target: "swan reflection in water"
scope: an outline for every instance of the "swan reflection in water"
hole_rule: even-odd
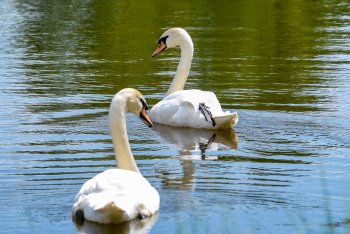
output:
[[[221,130],[186,128],[181,128],[164,125],[156,124],[151,129],[159,134],[162,141],[174,145],[177,149],[179,153],[179,161],[183,172],[175,171],[176,166],[167,165],[157,169],[162,180],[163,185],[166,187],[194,190],[195,188],[195,162],[192,160],[217,160],[219,156],[207,155],[207,151],[218,151],[228,149],[238,149],[238,139],[233,129]],[[181,174],[181,178],[179,178],[179,174]]]
[[[218,159],[214,157],[206,156],[206,151],[216,151],[222,149],[238,149],[238,140],[236,135],[233,129],[217,130],[204,129],[186,128],[181,128],[164,125],[156,124],[151,129],[158,132],[163,141],[177,146],[180,153],[181,159]],[[200,158],[197,157],[198,153],[200,153]]]
[[[157,221],[160,213],[156,213],[156,214],[147,218],[134,220],[131,221],[118,224],[101,224],[93,222],[87,221],[86,220],[82,223],[78,224],[76,222],[76,226],[79,231],[80,234],[135,234],[149,234],[153,226]]]

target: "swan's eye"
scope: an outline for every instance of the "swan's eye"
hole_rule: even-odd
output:
[[[166,41],[169,36],[168,35],[161,38],[158,40],[158,44],[160,44],[162,41],[166,46]]]
[[[148,110],[148,107],[146,101],[142,98],[140,98],[141,104],[142,104],[142,108],[145,108],[145,110]]]

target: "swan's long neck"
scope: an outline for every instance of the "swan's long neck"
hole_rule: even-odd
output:
[[[109,121],[112,138],[114,149],[115,156],[117,161],[118,168],[138,172],[140,172],[136,164],[134,157],[133,157],[129,143],[126,125],[126,115],[127,109],[126,100],[121,97],[115,96],[112,101],[110,108],[109,117]]]
[[[177,68],[177,71],[175,76],[167,93],[167,96],[177,91],[182,90],[183,90],[188,77],[191,66],[191,62],[193,57],[193,54],[194,50],[192,41],[189,35],[187,34],[184,38],[183,42],[180,45],[181,52],[181,56],[179,64]]]

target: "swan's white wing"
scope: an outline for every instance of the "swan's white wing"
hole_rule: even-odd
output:
[[[73,216],[77,210],[82,210],[86,219],[101,223],[116,223],[133,219],[139,216],[149,216],[155,213],[159,207],[159,194],[141,174],[127,170],[115,169],[109,169],[97,175],[85,183],[77,195],[73,207]]]
[[[165,98],[160,102],[153,107],[150,112],[150,117],[154,122],[161,123],[169,124],[174,123],[179,124],[175,126],[181,125],[181,123],[185,123],[189,121],[189,120],[195,113],[195,107],[192,102],[187,100],[186,96],[180,91],[174,93],[170,95]]]

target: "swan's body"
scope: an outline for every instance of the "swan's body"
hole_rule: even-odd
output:
[[[172,28],[165,32],[158,41],[159,45],[158,49],[153,53],[153,57],[157,55],[168,48],[179,46],[181,50],[181,57],[176,74],[169,89],[165,98],[158,103],[151,109],[150,114],[152,121],[159,123],[173,126],[184,127],[222,129],[230,128],[236,124],[238,120],[238,115],[236,111],[232,113],[223,111],[219,102],[215,94],[211,92],[198,90],[183,90],[189,73],[193,56],[193,44],[190,36],[184,29],[178,28]]]
[[[141,93],[133,89],[123,89],[115,95],[111,103],[109,117],[111,133],[115,151],[115,155],[118,162],[118,169],[109,169],[95,176],[84,184],[76,196],[72,210],[74,219],[86,219],[90,221],[101,223],[118,223],[138,218],[143,218],[148,217],[154,214],[158,211],[160,201],[158,192],[150,184],[140,173],[134,159],[129,145],[126,128],[125,114],[128,111],[138,115],[151,127],[152,123],[149,119],[145,111],[147,107]]]
[[[200,90],[183,90],[181,91],[177,91],[166,97],[152,108],[150,114],[152,121],[163,124],[180,127],[209,128],[218,128],[222,129],[229,128],[237,122],[237,113],[223,112],[220,104],[214,93]],[[201,102],[211,109],[209,109],[215,122],[215,126],[208,120],[206,120],[199,107]]]
[[[79,209],[83,212],[84,218],[90,221],[101,223],[118,223],[131,220],[138,218],[142,218],[150,216],[156,213],[159,208],[159,197],[158,193],[140,173],[121,169],[108,169],[89,180],[84,184],[76,196],[75,203],[73,207],[73,214],[74,216]]]

